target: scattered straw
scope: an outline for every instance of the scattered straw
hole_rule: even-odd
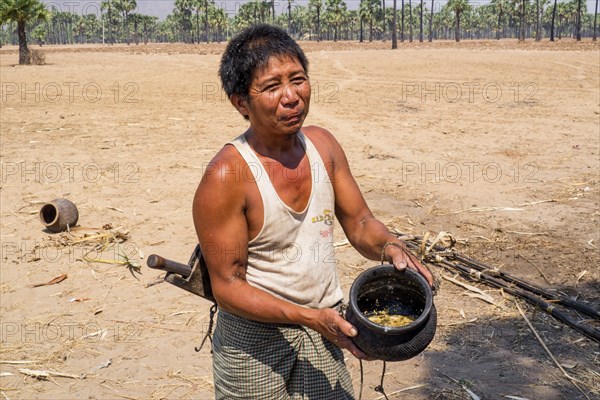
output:
[[[524,209],[522,208],[506,207],[478,207],[474,208],[471,208],[457,211],[453,212],[453,214],[457,214],[467,212],[471,213],[475,212],[496,211],[524,211]]]
[[[20,368],[19,372],[25,375],[33,377],[37,379],[46,379],[50,377],[62,377],[74,379],[84,379],[86,378],[85,374],[79,375],[75,375],[61,372],[42,370],[33,370],[24,368]]]
[[[32,364],[37,363],[37,361],[21,360],[13,360],[15,361],[9,360],[0,360],[0,364],[19,365],[28,364]]]
[[[527,317],[517,302],[515,300],[515,304],[519,312],[527,324],[528,326],[544,349],[555,364],[560,370],[563,374],[577,389],[580,392],[589,400],[589,398],[585,392],[581,389],[577,383],[583,383],[571,376],[565,371],[561,365],[556,359],[552,353],[548,348]]]
[[[492,296],[484,292],[480,289],[451,277],[442,274],[442,278],[451,282],[470,291],[476,294],[471,293],[467,293],[468,296],[477,298],[504,310],[508,309],[504,306],[495,302]]]
[[[427,386],[426,384],[419,384],[417,385],[416,385],[404,388],[398,390],[387,394],[387,396],[390,396],[404,392],[416,389]],[[379,400],[388,398],[384,395],[381,396],[374,399],[375,400]]]

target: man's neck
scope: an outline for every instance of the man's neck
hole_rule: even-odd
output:
[[[255,131],[250,127],[244,134],[248,142],[255,152],[262,156],[277,160],[282,163],[289,162],[289,157],[295,153],[302,146],[298,137],[299,131],[290,135],[276,136],[270,135]]]

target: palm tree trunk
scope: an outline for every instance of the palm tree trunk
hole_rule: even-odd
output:
[[[404,42],[404,37],[405,21],[404,4],[404,0],[401,0],[401,42]]]
[[[456,26],[455,37],[455,41],[458,42],[460,41],[460,14],[461,13],[457,12],[456,17]]]
[[[30,64],[30,60],[29,53],[25,31],[25,21],[18,21],[17,24],[18,39],[19,45],[19,65],[25,65]]]
[[[409,0],[409,42],[412,42],[413,40],[413,32],[412,15],[412,7],[411,0]]]
[[[429,42],[432,42],[433,36],[433,27],[432,22],[433,24],[434,8],[434,0],[432,0],[431,7],[430,17],[429,24]]]
[[[196,8],[196,41],[199,45],[201,41],[200,36],[199,16],[199,10],[200,9]],[[193,44],[193,39],[192,42]]]
[[[128,12],[125,12],[124,15],[124,23],[123,21],[124,28],[124,32],[126,39],[127,46],[128,45],[130,45],[130,40],[128,18]]]
[[[540,4],[540,0],[537,0],[536,3],[536,37],[535,41],[541,41],[541,15]]]
[[[576,27],[576,39],[577,41],[581,41],[581,0],[578,0],[577,7]]]
[[[204,14],[205,22],[205,37],[206,43],[209,43],[209,34],[208,29],[209,31],[208,20],[208,0],[205,0],[205,16]]]
[[[594,21],[593,36],[593,41],[597,41],[597,22],[598,4],[598,0],[596,0],[595,7]]]
[[[359,38],[359,42],[362,43],[364,42],[363,27],[363,19],[364,18],[360,17],[360,27]]]
[[[288,0],[288,23],[287,28],[288,34],[291,34],[291,0]]]
[[[385,0],[382,0],[382,31],[383,29],[382,36],[382,40],[386,40],[387,30],[387,26],[386,28],[387,23],[385,13]]]
[[[551,24],[551,28],[550,41],[552,42],[554,41],[554,37],[555,19],[557,7],[557,0],[554,0],[553,10]]]
[[[317,41],[320,42],[321,40],[321,36],[320,19],[320,8],[321,7],[317,8]]]
[[[393,12],[392,33],[392,49],[397,49],[397,0],[393,0]]]
[[[500,9],[498,15],[498,24],[496,34],[496,40],[500,40],[500,35],[501,23],[502,13],[502,9]]]
[[[419,38],[419,42],[423,42],[423,15],[424,9],[423,4],[423,0],[421,0],[420,5],[420,27]]]

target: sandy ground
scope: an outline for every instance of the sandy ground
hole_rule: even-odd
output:
[[[50,49],[44,66],[18,67],[15,47],[0,48],[2,181],[1,185],[0,388],[4,399],[210,399],[213,392],[210,349],[194,352],[208,326],[209,303],[166,283],[154,284],[162,274],[145,266],[145,258],[153,253],[186,263],[196,242],[190,211],[192,196],[207,163],[221,146],[245,129],[245,123],[220,93],[216,70],[222,46],[88,46]],[[346,150],[351,167],[375,215],[391,226],[410,234],[452,232],[462,252],[535,283],[575,297],[596,308],[600,308],[599,156],[600,152],[599,45],[561,41],[557,47],[504,41],[401,45],[400,51],[385,50],[382,44],[305,44],[311,64],[313,95],[308,123],[331,129]],[[388,364],[384,387],[392,399],[470,399],[466,388],[482,398],[575,399],[600,398],[600,352],[597,344],[534,308],[521,304],[540,336],[568,373],[578,380],[579,391],[551,361],[510,298],[479,284],[498,304],[494,306],[469,296],[467,290],[445,281],[436,299],[439,318],[438,332],[429,349],[410,361]],[[61,196],[72,200],[80,210],[79,226],[68,235],[45,232],[37,214],[43,203]],[[366,260],[350,247],[341,247],[337,254],[342,284],[347,291],[356,275],[376,262]],[[365,363],[364,399],[382,398],[373,388],[380,382],[381,362]],[[60,372],[76,376],[35,379],[20,373],[19,368]],[[357,393],[360,379],[357,359],[347,358]],[[125,265],[98,261],[124,261],[123,255],[143,266],[138,273]],[[69,277],[56,285],[31,288],[63,274]],[[344,239],[340,228],[336,230],[336,242]]]

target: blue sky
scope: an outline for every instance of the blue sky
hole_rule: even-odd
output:
[[[91,13],[99,13],[101,0],[41,0],[49,6],[53,6],[62,11],[69,11],[81,15]],[[143,14],[156,16],[162,19],[172,12],[174,0],[137,0],[137,11]],[[233,14],[245,1],[235,0],[215,0],[215,3],[226,10],[229,14]],[[276,13],[287,12],[287,0],[276,0],[275,5]],[[359,0],[345,0],[350,10],[358,8]],[[434,5],[434,10],[439,10],[448,0],[435,0]],[[593,12],[595,5],[595,0],[587,0],[588,11]],[[469,3],[475,6],[481,4],[486,4],[490,0],[473,0]],[[293,4],[305,6],[309,0],[294,0]],[[386,6],[392,7],[393,0],[386,0]],[[424,0],[429,5],[431,4],[431,0]]]

